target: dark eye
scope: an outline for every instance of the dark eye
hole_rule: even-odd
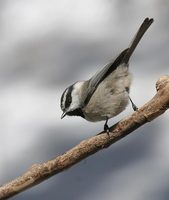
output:
[[[65,105],[67,109],[70,105],[72,101],[72,99],[71,95],[68,95],[66,100],[66,104]]]
[[[67,101],[70,106],[71,103],[71,98],[72,97],[68,96],[68,100]]]
[[[71,86],[68,91],[66,97],[65,106],[67,109],[70,105],[72,101],[72,96],[71,95],[73,87],[74,86]]]

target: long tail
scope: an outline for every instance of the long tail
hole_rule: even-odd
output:
[[[128,63],[129,60],[136,47],[144,34],[153,22],[154,20],[151,18],[152,19],[146,18],[142,24],[141,25],[134,38],[131,43],[131,44],[127,50],[125,56],[124,54],[123,61],[124,63]]]

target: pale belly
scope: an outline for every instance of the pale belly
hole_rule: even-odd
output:
[[[128,104],[129,100],[129,96],[127,90],[126,92],[126,88],[129,88],[131,83],[131,76],[128,72],[128,68],[123,67],[119,67],[117,74],[116,72],[111,75],[104,80],[99,86],[94,93],[89,102],[83,110],[84,115],[86,120],[95,122],[96,121],[100,121],[108,119],[113,117],[117,115],[123,111],[126,107]]]
[[[99,121],[106,120],[107,118],[109,119],[117,115],[123,111],[126,107],[127,106],[129,101],[128,94],[127,92],[123,92],[123,93],[112,95],[106,95],[106,99],[105,96],[102,98],[100,97],[95,103],[90,102],[90,104],[86,107],[85,107],[83,111],[86,120],[96,122],[94,121]],[[94,105],[92,104],[94,103]]]

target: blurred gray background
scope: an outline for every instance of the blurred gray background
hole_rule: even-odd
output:
[[[132,98],[139,108],[156,94],[155,83],[161,75],[169,74],[169,26],[168,22],[169,16],[169,1],[165,0],[103,0],[15,0],[0,0],[0,7],[0,130],[0,185],[24,173],[32,164],[44,162],[64,152],[81,141],[101,131],[105,122],[91,123],[77,117],[67,118],[61,121],[60,96],[65,88],[77,80],[83,80],[89,78],[130,43],[132,38],[145,17],[152,17],[156,20],[143,38],[130,62],[130,69],[134,77],[131,92]],[[165,113],[161,117],[146,125],[112,146],[86,159],[72,168],[14,197],[15,200],[41,199],[80,200],[107,200],[111,199],[118,200],[169,200],[169,132],[168,127],[169,113]],[[132,113],[131,105],[126,110],[116,118],[110,120],[109,124],[113,124]]]

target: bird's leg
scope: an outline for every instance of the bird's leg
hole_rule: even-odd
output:
[[[136,111],[138,110],[138,108],[131,99],[129,95],[129,99],[132,105],[133,110]]]
[[[129,88],[127,87],[125,88],[127,93],[128,93],[128,97],[132,105],[133,110],[136,111],[138,110],[138,108],[134,103],[130,97],[129,94]]]
[[[109,136],[110,129],[107,123],[108,123],[108,116],[104,125],[104,130],[107,134]]]

